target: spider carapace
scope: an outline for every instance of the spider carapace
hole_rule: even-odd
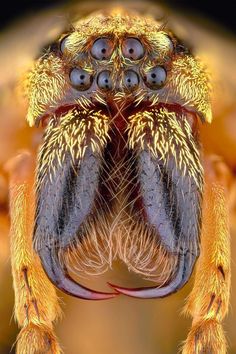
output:
[[[218,182],[213,162],[204,158],[199,140],[199,126],[211,122],[211,87],[205,67],[163,22],[122,8],[114,8],[106,11],[101,11],[79,20],[38,58],[23,83],[28,105],[27,120],[30,126],[44,126],[44,136],[38,152],[36,172],[34,180],[34,163],[29,155],[21,156],[21,166],[25,167],[13,175],[11,195],[13,271],[16,296],[16,315],[23,328],[18,343],[18,353],[32,353],[37,351],[27,351],[29,334],[34,338],[34,346],[43,352],[45,333],[49,337],[52,353],[59,353],[59,347],[52,330],[52,323],[60,310],[53,284],[64,292],[82,299],[98,300],[113,298],[120,294],[141,298],[158,298],[167,296],[182,288],[190,277],[199,254],[195,284],[187,306],[194,319],[193,326],[183,349],[183,353],[195,353],[197,331],[202,330],[202,337],[198,336],[199,348],[211,353],[224,353],[225,343],[221,322],[227,309],[229,288],[228,237],[227,215],[224,207],[225,189],[222,181]],[[73,279],[72,273],[100,274],[108,269],[116,259],[121,260],[130,270],[155,283],[155,286],[132,289],[109,283],[112,292],[101,292],[87,288]],[[25,307],[25,300],[33,305]],[[38,281],[33,273],[37,270]]]

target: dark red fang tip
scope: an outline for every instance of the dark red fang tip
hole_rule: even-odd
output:
[[[157,294],[157,290],[159,292],[160,288],[158,287],[152,287],[134,288],[130,288],[122,287],[112,284],[108,282],[107,284],[113,288],[113,289],[121,294],[136,298],[145,299],[160,298],[169,295],[169,292],[167,295],[166,293],[162,295],[160,294]]]
[[[171,293],[166,293],[160,294],[159,292],[161,288],[157,287],[150,287],[136,288],[132,288],[120,287],[110,283],[108,283],[108,285],[121,294],[136,298],[145,299],[159,298],[164,297],[170,294]]]
[[[69,295],[82,299],[87,300],[105,300],[110,299],[115,297],[120,294],[118,292],[112,293],[98,292],[90,289],[77,283],[71,278],[67,275],[66,281],[62,283],[55,284],[58,288]]]
[[[97,292],[81,285],[76,282],[71,277],[68,273],[66,267],[61,265],[57,255],[55,252],[52,257],[51,250],[46,247],[38,251],[43,267],[48,277],[57,288],[66,293],[70,295],[81,299],[92,300],[104,300],[113,298],[119,294],[118,292],[114,293]]]
[[[196,258],[197,257],[190,257],[188,253],[187,255],[180,256],[179,265],[178,269],[174,278],[170,282],[169,284],[162,286],[158,286],[141,288],[137,288],[131,289],[117,286],[113,284],[109,283],[107,284],[118,292],[125,295],[137,298],[147,299],[158,298],[162,298],[167,296],[175,292],[183,287],[191,276],[192,271]]]

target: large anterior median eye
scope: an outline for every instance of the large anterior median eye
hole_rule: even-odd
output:
[[[132,60],[137,60],[141,59],[144,55],[144,48],[142,44],[138,39],[130,37],[125,39],[122,44],[122,50],[124,57],[129,59]]]
[[[77,89],[82,91],[86,90],[91,86],[92,80],[92,76],[86,71],[82,69],[77,68],[73,68],[70,73],[69,77],[70,77],[71,84]]]
[[[127,70],[124,74],[124,83],[127,89],[132,90],[137,89],[137,88],[139,84],[139,77],[137,73],[135,71],[131,70]]]
[[[91,53],[94,58],[98,60],[104,60],[109,59],[113,51],[113,43],[110,39],[106,38],[99,38],[94,42],[92,47],[91,49]]]
[[[107,91],[112,89],[112,82],[111,75],[110,71],[106,70],[100,72],[97,78],[97,84],[100,89],[104,91]]]

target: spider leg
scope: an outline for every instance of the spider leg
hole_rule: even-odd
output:
[[[201,239],[201,253],[196,268],[195,283],[186,305],[185,311],[193,316],[192,327],[184,344],[182,354],[198,354],[202,353],[221,354],[225,354],[227,345],[222,325],[222,321],[227,313],[229,304],[230,282],[230,245],[229,222],[228,218],[229,214],[229,197],[227,179],[229,172],[225,164],[214,157],[205,160],[205,184],[203,214],[203,223]]]
[[[49,281],[42,268],[39,258],[33,249],[32,242],[32,234],[34,215],[34,175],[35,163],[33,157],[28,152],[24,152],[19,155],[8,162],[6,167],[10,175],[10,204],[11,226],[11,248],[12,270],[14,283],[15,297],[15,316],[21,329],[17,342],[17,348],[16,352],[20,354],[47,353],[58,354],[62,352],[53,331],[53,321],[60,315],[60,309],[54,287]]]

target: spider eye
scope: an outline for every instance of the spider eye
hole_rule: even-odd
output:
[[[110,71],[106,70],[100,72],[97,79],[97,84],[99,88],[105,91],[111,90],[112,88],[112,82],[111,75]]]
[[[60,42],[60,51],[63,53],[65,53],[68,41],[68,37],[69,37],[68,35],[63,38],[62,39]]]
[[[101,38],[99,39],[98,39],[94,42],[92,47],[91,49],[91,53],[94,58],[98,60],[104,60],[109,59],[112,53],[113,49],[113,43],[110,39],[106,38]]]
[[[144,55],[144,48],[142,44],[138,39],[134,38],[128,38],[124,40],[122,46],[122,52],[125,58],[127,58],[131,60],[137,60],[141,59]]]
[[[91,86],[92,80],[92,75],[91,75],[86,71],[82,69],[74,68],[73,68],[70,73],[69,77],[70,77],[71,84],[77,89],[82,91],[86,90]]]
[[[174,49],[174,46],[172,40],[169,36],[166,36],[165,41],[166,39],[166,46],[168,47],[169,51],[169,53],[172,53]]]
[[[167,76],[166,70],[162,67],[160,66],[156,66],[158,67],[155,67],[146,73],[146,75],[144,78],[146,85],[152,89],[158,89],[162,87],[165,84]]]
[[[137,73],[135,71],[131,70],[126,70],[124,74],[124,83],[127,89],[132,90],[136,89],[138,87],[139,83],[139,77]]]

